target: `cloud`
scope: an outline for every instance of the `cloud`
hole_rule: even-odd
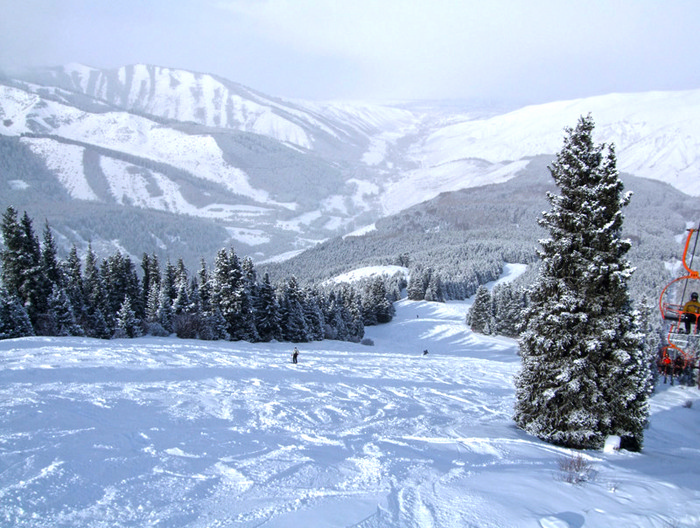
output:
[[[165,0],[105,2],[89,0],[1,0],[6,16],[0,17],[0,67],[80,62],[103,68],[141,62],[218,74],[274,95],[311,98],[448,98],[477,97],[510,98],[536,102],[619,91],[699,88],[700,72],[695,54],[700,42],[695,23],[700,17],[700,2],[689,0],[571,0],[491,0],[487,2],[464,0]]]

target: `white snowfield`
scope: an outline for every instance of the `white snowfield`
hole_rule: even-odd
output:
[[[652,400],[651,422],[642,453],[590,451],[580,453],[590,465],[588,480],[577,485],[566,482],[559,462],[578,453],[541,442],[515,427],[511,418],[514,400],[513,376],[519,367],[516,341],[475,335],[463,325],[468,303],[399,302],[393,323],[366,329],[375,346],[327,341],[300,345],[299,365],[291,364],[292,343],[205,342],[162,338],[104,341],[79,338],[31,338],[0,341],[0,527],[275,527],[381,528],[474,527],[590,528],[595,527],[685,527],[700,526],[700,391],[692,387],[660,385]]]

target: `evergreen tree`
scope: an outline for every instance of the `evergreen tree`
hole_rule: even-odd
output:
[[[147,299],[146,312],[145,319],[147,323],[154,323],[158,322],[158,313],[160,306],[160,286],[154,281],[150,281],[150,287]]]
[[[29,267],[23,269],[24,280],[22,289],[26,308],[31,320],[37,329],[42,314],[46,313],[48,298],[52,289],[52,285],[44,274],[40,243],[34,232],[32,221],[25,210],[21,223],[23,253],[28,256]]]
[[[324,330],[324,338],[343,341],[347,340],[349,333],[346,322],[349,318],[340,292],[331,292],[328,297],[328,301],[324,313],[324,319],[326,322]]]
[[[24,305],[24,301],[20,294],[22,288],[23,278],[23,270],[30,265],[28,257],[22,253],[22,234],[16,211],[11,205],[2,216],[2,233],[4,244],[4,249],[0,252],[0,256],[2,263],[2,282],[9,295],[18,298]]]
[[[143,274],[142,285],[142,304],[144,307],[145,312],[144,317],[148,319],[148,310],[149,298],[155,285],[159,288],[160,284],[160,271],[159,262],[157,257],[154,253],[151,257],[145,253],[142,256],[142,261],[141,266]]]
[[[132,308],[130,297],[127,295],[124,299],[117,314],[116,321],[116,328],[114,337],[119,338],[129,337],[130,338],[138,337],[142,335],[142,330],[140,322]]]
[[[411,272],[407,290],[407,296],[409,300],[424,300],[426,281],[425,272],[422,267],[416,266]]]
[[[166,287],[164,282],[161,282],[161,286],[159,290],[159,304],[157,314],[157,321],[166,333],[170,334],[173,330],[173,311],[172,300],[168,292],[168,288]]]
[[[201,261],[200,269],[197,274],[197,276],[199,287],[199,293],[200,311],[204,314],[208,314],[212,310],[211,301],[212,289],[211,278],[206,265],[204,258],[202,258]]]
[[[41,246],[42,273],[47,280],[51,288],[50,294],[53,290],[53,285],[64,286],[64,279],[62,271],[58,261],[56,244],[50,227],[47,220],[45,225],[42,248]]]
[[[524,296],[519,288],[515,288],[509,283],[498,285],[492,290],[493,308],[493,315],[494,327],[492,333],[509,337],[516,337],[518,334],[518,328],[521,322],[521,313],[525,306],[524,301]]]
[[[63,264],[63,274],[65,282],[65,290],[74,312],[76,323],[80,325],[84,330],[87,325],[87,308],[84,294],[84,290],[81,261],[77,253],[77,248],[73,245],[66,260]]]
[[[107,258],[101,266],[101,274],[105,288],[106,298],[106,307],[105,316],[113,321],[115,316],[122,306],[125,297],[129,298],[131,307],[136,315],[140,320],[144,317],[145,311],[141,303],[142,298],[140,284],[135,268],[129,256],[125,256],[119,252]]]
[[[345,317],[345,324],[348,332],[346,340],[353,342],[359,342],[364,335],[364,328],[361,302],[359,297],[349,285],[343,285],[342,292],[345,308],[343,314]]]
[[[212,304],[214,308],[219,310],[227,324],[227,331],[231,339],[241,339],[241,310],[242,274],[239,260],[232,247],[230,253],[223,249],[218,252],[215,262],[212,283]]]
[[[426,301],[441,302],[445,302],[445,296],[443,291],[442,282],[439,274],[433,272],[430,277],[426,291],[424,297]]]
[[[375,291],[374,286],[376,280],[381,281],[381,278],[374,278],[365,283],[363,288],[361,304],[362,308],[363,323],[367,326],[378,325],[378,320],[376,307],[378,302],[374,295]]]
[[[543,214],[540,224],[549,230],[549,238],[542,241],[540,276],[531,291],[530,303],[525,313],[524,328],[520,341],[522,368],[516,379],[515,423],[526,431],[548,442],[574,448],[601,448],[608,434],[623,437],[623,447],[640,450],[643,438],[643,428],[648,415],[648,379],[650,372],[644,360],[641,334],[629,300],[627,282],[633,271],[624,257],[629,248],[629,242],[620,238],[623,219],[621,209],[630,201],[617,174],[614,149],[592,143],[594,123],[590,116],[580,118],[576,129],[567,129],[564,146],[549,170],[562,194],[547,194],[552,208]]]
[[[482,285],[477,290],[474,301],[467,315],[467,323],[472,331],[474,332],[488,335],[492,333],[493,324],[492,311],[492,299],[491,294],[487,288]]]
[[[370,294],[373,303],[377,321],[378,324],[384,324],[391,321],[395,313],[395,309],[393,304],[389,299],[389,295],[384,278],[378,278],[373,283],[370,290]]]
[[[317,292],[310,289],[304,289],[302,293],[302,302],[304,313],[304,317],[308,330],[308,334],[309,340],[323,340],[325,322],[319,301],[319,296]]]
[[[644,295],[638,304],[639,318],[641,328],[640,330],[643,336],[643,352],[644,360],[651,372],[651,376],[647,379],[647,384],[646,393],[651,394],[658,376],[657,362],[659,350],[661,349],[663,328],[657,315],[656,308]]]
[[[64,289],[57,285],[55,285],[47,303],[47,312],[45,318],[45,330],[47,335],[64,336],[79,336],[84,335],[84,331],[77,323],[72,305],[69,298]]]
[[[107,305],[104,285],[100,272],[97,258],[92,249],[91,244],[89,244],[85,262],[85,268],[83,284],[84,290],[84,297],[86,305],[85,311],[87,316],[87,323],[84,328],[87,335],[91,337],[103,338],[103,339],[111,337],[112,333],[112,327],[105,316]]]
[[[34,234],[31,221],[26,212],[19,222],[17,218],[17,212],[9,206],[3,215],[1,228],[4,242],[4,248],[0,253],[0,259],[2,263],[2,282],[9,295],[21,301],[35,329],[41,314],[45,312],[48,295],[47,286],[48,282],[42,272],[40,244]]]
[[[264,273],[262,282],[258,286],[258,294],[255,299],[255,324],[261,341],[267,342],[280,336],[279,311],[274,287],[271,285],[268,273]]]
[[[295,277],[292,277],[286,282],[280,302],[279,300],[281,325],[283,337],[285,341],[298,342],[304,342],[309,341],[309,334],[304,315],[301,294],[298,284]]]
[[[257,289],[255,272],[252,261],[249,257],[244,257],[241,262],[241,277],[239,286],[236,291],[237,304],[239,312],[239,317],[238,330],[236,334],[236,338],[251,342],[255,342],[260,340],[256,326],[255,315],[255,297]]]
[[[177,296],[177,268],[168,260],[165,266],[160,283],[161,291],[167,296],[171,303],[174,301]]]
[[[0,287],[0,339],[16,338],[35,335],[31,322],[22,302],[18,297],[9,294],[6,289]]]

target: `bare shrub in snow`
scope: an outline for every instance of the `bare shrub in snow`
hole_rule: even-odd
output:
[[[565,482],[578,485],[591,480],[593,476],[593,470],[591,462],[589,461],[580,454],[574,454],[576,455],[562,456],[558,461],[560,473],[560,479]]]

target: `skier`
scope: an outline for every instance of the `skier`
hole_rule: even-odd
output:
[[[299,351],[297,347],[295,347],[293,352],[292,355],[292,360],[294,364],[296,364],[299,353]]]
[[[667,383],[667,378],[669,374],[672,376],[672,361],[669,356],[668,351],[664,351],[662,357],[659,361],[659,369],[660,373],[664,375],[664,383]]]
[[[700,303],[698,300],[698,292],[692,292],[690,301],[687,302],[683,307],[683,319],[685,323],[686,334],[691,334],[691,323],[697,323],[698,314],[700,314]]]

